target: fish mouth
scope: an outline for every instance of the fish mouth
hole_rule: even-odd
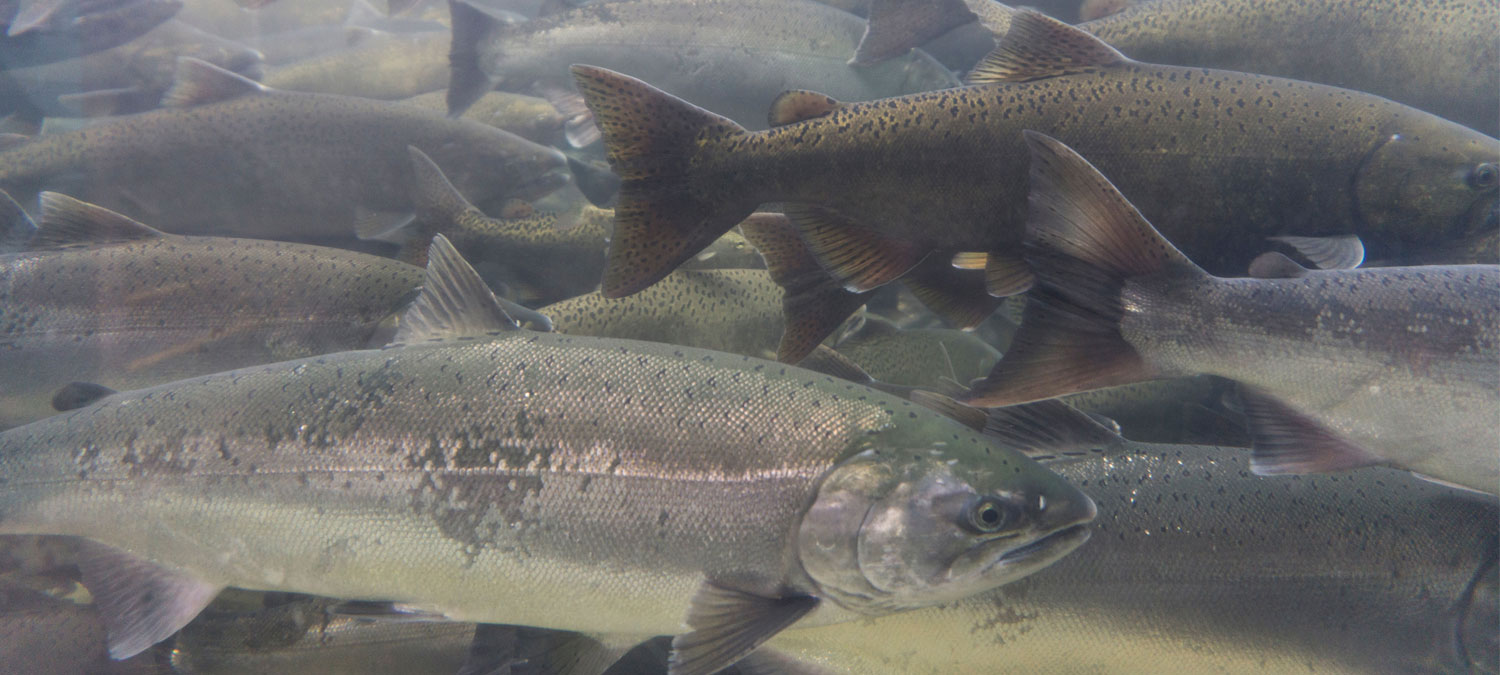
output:
[[[1086,524],[1077,524],[1052,533],[1028,544],[1005,553],[996,560],[995,565],[1013,565],[1027,562],[1034,558],[1046,558],[1048,562],[1063,557],[1087,541],[1091,535],[1091,531]]]

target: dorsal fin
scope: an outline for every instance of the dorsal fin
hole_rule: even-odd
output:
[[[162,107],[188,107],[231,100],[242,96],[265,93],[270,89],[250,79],[196,58],[179,56],[173,85],[161,98]]]
[[[806,90],[788,90],[777,96],[772,103],[768,116],[768,122],[771,127],[777,127],[828,115],[844,105],[834,98],[818,92]]]
[[[516,322],[507,314],[500,301],[445,237],[440,234],[435,236],[428,250],[428,262],[421,292],[417,298],[402,316],[393,342],[402,343],[467,336],[478,336],[497,331],[518,329]]]
[[[36,226],[20,205],[15,202],[7,193],[0,191],[0,254],[24,249],[35,234],[37,230]]]
[[[42,192],[39,196],[41,211],[39,229],[30,242],[30,248],[43,249],[82,244],[102,244],[132,241],[168,236],[163,232],[133,220],[119,213],[56,192]]]
[[[1085,72],[1129,61],[1123,54],[1091,34],[1035,11],[1024,10],[1017,13],[1008,32],[1000,40],[997,47],[972,69],[966,78],[967,85],[1001,82],[1023,82]]]

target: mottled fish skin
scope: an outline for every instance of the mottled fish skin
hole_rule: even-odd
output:
[[[911,255],[979,250],[1017,255],[1025,223],[1027,161],[1021,130],[1038,130],[1073,146],[1116,180],[1120,189],[1170,240],[1213,273],[1241,275],[1271,234],[1359,234],[1373,257],[1392,257],[1495,226],[1496,191],[1493,180],[1500,141],[1432,115],[1369,94],[1265,76],[1124,61],[1025,82],[1001,82],[836,106],[827,115],[751,133],[617,75],[581,67],[574,71],[610,146],[610,160],[622,177],[621,211],[628,205],[641,232],[635,235],[618,226],[604,292],[618,296],[635,292],[666,273],[710,235],[765,202],[802,203],[833,211],[832,222],[894,242]],[[1065,26],[1023,35],[1015,42],[1038,54],[1067,47],[1051,41]],[[655,181],[689,186],[665,195]],[[662,245],[660,237],[681,232],[678,246]]]
[[[786,89],[814,89],[849,100],[863,100],[957,86],[957,78],[921,51],[867,69],[848,66],[848,58],[864,29],[864,22],[852,15],[808,0],[648,0],[640,2],[598,4],[516,26],[498,28],[478,44],[478,67],[501,88],[520,92],[536,83],[571,89],[568,66],[577,63],[597,64],[637,76],[690,101],[705,104],[751,128],[766,128],[768,101]]]
[[[427,32],[414,34],[382,34],[370,37],[352,49],[340,50],[269,70],[262,82],[268,86],[282,90],[313,92],[386,100],[398,100],[445,89],[448,85],[448,54],[450,38],[448,32]]]
[[[0,427],[13,426],[54,414],[50,401],[61,388],[74,381],[94,382],[119,390],[134,389],[213,372],[368,346],[382,321],[401,311],[422,282],[422,269],[389,259],[331,248],[245,239],[163,236],[143,240],[0,255]]]
[[[1044,512],[1017,522],[1017,533],[1066,521],[1072,534],[1092,508],[1086,497],[1025,457],[943,416],[855,384],[772,362],[669,345],[512,331],[485,339],[436,341],[372,351],[344,353],[223,373],[108,397],[92,406],[0,434],[0,532],[75,533],[179,569],[210,584],[412,603],[455,619],[634,635],[680,633],[689,602],[705,578],[770,597],[807,587],[794,534],[823,477],[836,467],[923,464],[971,467],[1018,499],[1045,499]],[[825,602],[803,621],[815,624],[849,617],[837,602]]]
[[[465,111],[463,118],[493,126],[545,145],[556,145],[563,140],[564,119],[552,105],[542,98],[507,92],[494,91],[487,93]],[[405,103],[419,106],[442,113],[446,112],[445,91],[434,91],[405,99]]]
[[[407,146],[420,147],[441,166],[455,185],[474,197],[536,197],[560,186],[564,160],[561,153],[483,124],[445,118],[429,111],[394,103],[331,95],[273,91],[248,93],[227,100],[182,108],[166,108],[110,121],[78,131],[42,137],[0,153],[0,187],[19,199],[40,189],[54,189],[123,213],[171,233],[282,238],[347,236],[353,232],[361,211],[398,214],[413,210],[407,187],[413,182]]]
[[[422,675],[453,675],[463,665],[474,636],[473,624],[438,622],[381,621],[328,614],[333,601],[310,598],[252,612],[215,613],[212,607],[174,638],[170,663],[177,673],[184,675],[255,673],[324,673],[330,675],[359,675],[380,673]]]
[[[837,351],[864,368],[876,380],[892,384],[931,388],[963,384],[986,374],[1000,356],[999,352],[971,332],[949,329],[900,329],[887,320],[872,315],[865,318],[865,328],[833,344]]]
[[[1379,95],[1430,112],[1493,135],[1500,130],[1500,33],[1500,5],[1490,0],[1421,0],[1402,2],[1376,0],[1159,0],[1135,4],[1116,14],[1078,25],[1135,59],[1148,62],[1259,73],[1321,83]],[[989,0],[978,0],[976,9],[987,27],[1001,35],[1009,26],[1010,10]]]
[[[783,331],[782,290],[764,269],[722,269],[718,270],[679,270],[639,294],[619,299],[607,298],[596,292],[542,307],[539,311],[553,319],[555,332],[572,334],[645,340],[690,346],[764,358],[774,358]]]
[[[1258,477],[1250,473],[1244,453],[1231,449],[1182,446],[1138,446],[1125,455],[1051,466],[1099,501],[1098,535],[1080,552],[1027,579],[953,604],[863,622],[785,632],[767,645],[839,674],[946,675],[953,673],[1093,673],[1150,674],[1166,672],[1364,674],[1494,672],[1500,663],[1493,641],[1495,595],[1467,597],[1471,579],[1493,588],[1498,517],[1494,502],[1438,486],[1397,471],[1373,468],[1338,476]]]

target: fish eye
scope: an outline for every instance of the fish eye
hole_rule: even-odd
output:
[[[1470,173],[1469,182],[1471,187],[1477,189],[1485,189],[1494,188],[1500,181],[1500,170],[1495,163],[1484,163],[1479,165]]]
[[[1011,519],[1007,505],[993,498],[985,497],[975,501],[968,510],[967,521],[970,528],[981,533],[993,533],[1005,528]]]

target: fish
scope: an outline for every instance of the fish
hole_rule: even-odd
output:
[[[773,129],[756,133],[628,76],[594,66],[574,65],[575,79],[602,129],[611,166],[623,179],[603,292],[615,298],[649,286],[763,202],[780,202],[820,261],[851,291],[867,291],[901,277],[926,259],[985,269],[990,294],[1009,295],[1027,288],[1034,280],[1019,252],[1025,218],[1025,128],[1054,135],[1094,158],[1169,239],[1216,273],[1241,273],[1270,236],[1358,236],[1372,257],[1418,249],[1496,226],[1498,140],[1377,96],[1273,77],[1133,62],[1092,35],[1033,12],[1019,14],[1000,46],[970,76],[973,86],[867,102],[843,103],[813,92],[786,92],[772,104]]]
[[[1096,167],[1057,139],[1027,131],[1031,162],[1027,257],[1039,277],[1010,350],[965,399],[975,405],[1002,406],[1163,377],[1204,374],[1235,380],[1253,448],[1252,469],[1259,474],[1322,472],[1386,463],[1481,492],[1500,493],[1500,462],[1493,420],[1500,419],[1500,265],[1442,265],[1311,271],[1274,252],[1251,269],[1253,278],[1212,277],[1166,240]]]
[[[757,654],[774,651],[805,668],[831,675],[945,675],[953,673],[1285,673],[1484,673],[1500,667],[1497,633],[1497,513],[1495,501],[1422,481],[1404,472],[1372,467],[1343,475],[1270,478],[1251,475],[1245,455],[1232,449],[1198,446],[1133,444],[1116,453],[1047,464],[1098,501],[1097,533],[1085,548],[1030,578],[950,604],[871,620],[781,633]]]
[[[613,211],[584,204],[574,211],[558,212],[520,208],[513,217],[491,218],[471,203],[448,181],[439,165],[419,149],[409,147],[415,179],[411,190],[416,214],[394,237],[401,240],[401,260],[424,266],[427,248],[435,234],[443,234],[500,294],[526,305],[550,305],[592,293],[598,286],[605,259],[605,251],[612,227]],[[687,266],[698,269],[752,267],[760,257],[744,238],[730,231],[698,256]]]
[[[241,44],[206,33],[174,18],[165,22],[126,44],[78,58],[30,68],[7,70],[0,79],[0,101],[10,102],[17,111],[27,114],[67,117],[129,114],[154,109],[173,82],[178,56],[187,56],[199,59],[252,79],[260,78],[262,61],[260,53]]]
[[[594,5],[512,26],[462,1],[449,2],[454,21],[449,113],[458,113],[485,92],[498,86],[523,93],[534,87],[573,95],[567,66],[576,63],[596,63],[635,75],[688,100],[714,103],[726,116],[757,129],[766,126],[765,101],[787,89],[818,88],[854,101],[955,86],[960,83],[947,69],[920,52],[869,68],[852,69],[846,61],[864,25],[857,17],[808,0],[650,0]],[[575,146],[587,145],[596,137],[580,128],[585,120],[578,120],[574,130]]]
[[[0,36],[0,71],[46,64],[90,54],[124,44],[173,17],[184,6],[180,0],[6,0],[0,3],[0,15],[3,19],[4,34]]]
[[[410,34],[383,33],[366,38],[352,48],[331,52],[270,69],[261,81],[264,85],[278,90],[311,92],[385,100],[398,100],[447,89],[449,76],[448,53],[450,36],[447,32],[427,31]]]
[[[557,145],[563,141],[564,118],[546,99],[514,93],[494,91],[485,94],[465,111],[463,118],[487,124],[544,145]],[[446,90],[431,92],[405,99],[404,103],[446,113]]]
[[[0,578],[0,666],[5,672],[44,675],[165,675],[171,671],[160,663],[156,654],[147,652],[125,661],[112,661],[106,647],[104,625],[96,608],[91,605],[64,598],[33,588],[23,580]]]
[[[891,384],[935,388],[954,383],[965,384],[988,373],[1001,353],[972,333],[950,329],[901,329],[887,319],[868,314],[859,330],[844,336],[833,344],[834,348],[869,372],[872,377]]]
[[[8,212],[8,223],[0,231],[35,228],[22,250],[0,254],[0,395],[0,427],[16,426],[56,413],[54,399],[59,393],[86,394],[85,382],[97,393],[142,388],[175,380],[242,367],[382,344],[390,335],[387,326],[415,297],[423,269],[386,258],[338,249],[261,240],[170,235],[116,213],[54,193],[42,193],[40,226],[34,226],[15,202],[0,198],[0,212]]]
[[[274,4],[252,11],[222,0],[182,0],[184,6],[178,18],[206,31],[229,39],[247,41],[261,35],[270,35],[318,25],[342,24],[353,10],[351,0],[300,0],[296,2]]]
[[[1230,381],[1210,375],[1199,375],[1141,382],[1067,395],[1058,399],[1080,410],[1112,420],[1126,438],[1146,442],[1248,448],[1252,442],[1245,429],[1243,418],[1225,403],[1234,398],[1234,385]]]
[[[658,634],[675,634],[669,674],[700,675],[728,666],[781,630],[950,602],[1040,570],[1085,543],[1095,508],[1090,498],[1019,452],[930,409],[845,381],[773,362],[678,346],[522,331],[442,236],[434,237],[422,293],[403,316],[393,345],[231,371],[105,397],[90,406],[0,433],[0,534],[67,534],[87,538],[78,567],[106,622],[111,655],[121,659],[140,652],[187,624],[223,586],[395,603],[425,616],[568,630],[602,636],[582,657],[597,658]]]
[[[21,199],[44,189],[64,192],[176,234],[304,239],[347,238],[362,223],[409,219],[413,208],[407,188],[412,182],[407,146],[419,146],[440,162],[454,182],[475,196],[534,198],[568,183],[565,159],[559,152],[476,122],[447,119],[417,108],[350,97],[269,90],[255,82],[192,58],[178,60],[178,76],[163,109],[116,119],[70,133],[43,136],[0,151],[0,188]]]
[[[1432,5],[1364,0],[1307,0],[1272,2],[1261,0],[1166,0],[1131,4],[1121,10],[1077,25],[1135,59],[1155,63],[1230,70],[1286,77],[1371,93],[1441,116],[1490,135],[1500,134],[1500,39],[1492,28],[1500,22],[1500,6],[1488,0],[1459,0]],[[885,55],[898,55],[951,28],[951,23],[977,20],[996,35],[1004,35],[1018,10],[992,0],[895,0],[875,4],[883,11],[872,13],[867,36],[856,53],[856,63],[877,63]]]
[[[336,614],[339,601],[322,598],[305,598],[253,611],[217,612],[212,606],[172,640],[171,666],[182,675],[209,675],[215,673],[322,673],[330,675],[351,675],[371,673],[453,675],[464,665],[474,640],[475,624],[452,622],[389,621]]]

